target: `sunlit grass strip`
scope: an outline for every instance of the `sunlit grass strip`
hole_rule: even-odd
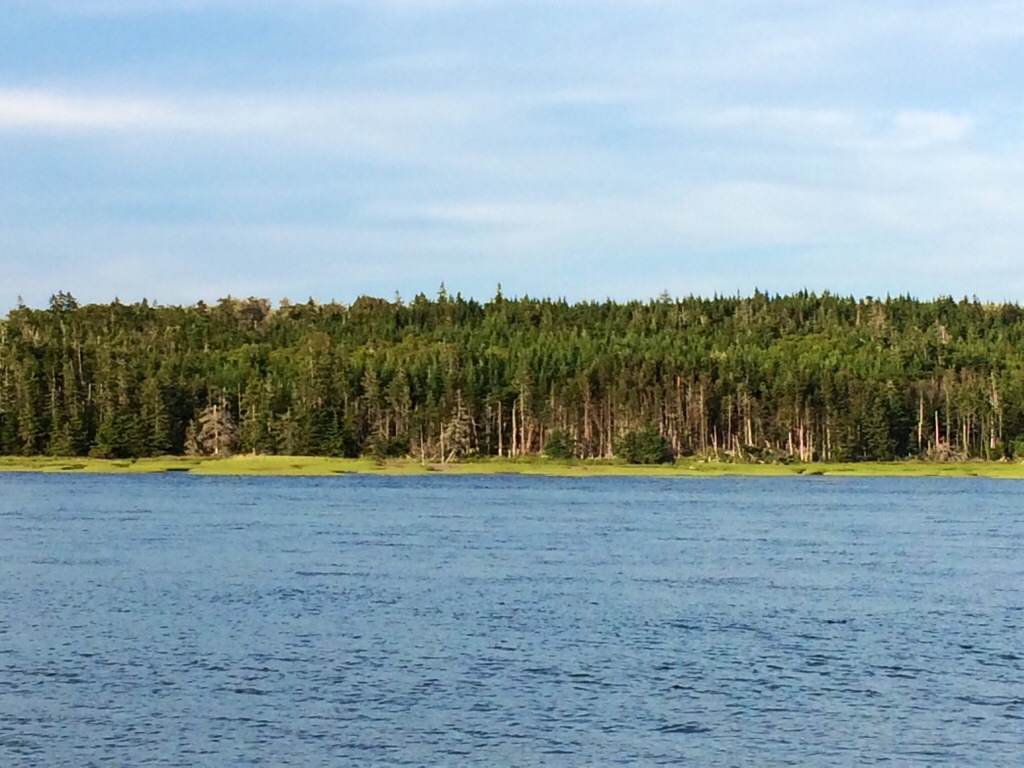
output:
[[[344,459],[324,457],[268,456],[245,455],[222,459],[200,459],[188,457],[166,457],[131,460],[109,460],[75,457],[0,457],[0,471],[21,471],[63,473],[135,473],[188,472],[201,475],[248,475],[325,476],[349,473],[396,475],[433,474],[525,474],[578,477],[599,476],[707,476],[734,475],[775,476],[921,476],[1024,478],[1024,464],[1003,462],[933,463],[918,461],[812,464],[799,465],[739,464],[681,459],[672,465],[639,466],[610,461],[558,461],[539,458],[511,459],[480,459],[458,463],[422,462],[410,458],[379,462],[369,459]]]

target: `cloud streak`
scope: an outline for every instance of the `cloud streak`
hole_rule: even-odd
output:
[[[211,136],[268,132],[341,131],[353,125],[369,134],[387,125],[400,125],[415,120],[422,126],[444,126],[463,122],[479,109],[467,98],[441,95],[327,94],[302,98],[272,94],[199,94],[187,98],[169,96],[147,97],[96,94],[84,95],[41,89],[0,89],[0,129],[40,128],[73,131],[139,131],[206,134]]]

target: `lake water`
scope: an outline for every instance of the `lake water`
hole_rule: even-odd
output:
[[[367,765],[850,764],[854,763],[1024,765],[1024,484],[981,479],[679,478],[380,477],[208,478],[186,475],[110,476],[4,474],[0,476],[0,766],[171,765]]]

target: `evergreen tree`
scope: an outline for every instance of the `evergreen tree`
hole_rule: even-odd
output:
[[[225,402],[222,400],[206,406],[189,429],[189,435],[186,441],[186,450],[190,455],[209,456],[223,458],[231,455],[236,441],[236,427]]]
[[[550,432],[544,445],[543,454],[548,457],[553,459],[564,460],[572,459],[575,454],[575,445],[573,439],[563,431],[557,429]]]
[[[656,464],[671,463],[674,459],[669,441],[649,422],[643,428],[626,432],[619,439],[616,445],[616,453],[629,464]]]

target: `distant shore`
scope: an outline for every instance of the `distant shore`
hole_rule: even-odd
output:
[[[354,473],[373,475],[478,474],[521,474],[578,477],[601,476],[645,476],[688,477],[733,475],[756,476],[857,476],[980,477],[1024,479],[1024,463],[974,461],[945,463],[916,461],[795,464],[746,464],[682,460],[670,465],[634,465],[605,461],[561,461],[538,458],[518,459],[479,459],[455,463],[423,462],[413,459],[398,459],[379,462],[367,458],[347,459],[325,457],[240,455],[222,459],[169,456],[156,458],[114,460],[76,457],[70,458],[0,456],[0,472],[11,471],[57,473],[141,473],[184,472],[200,475],[246,475],[325,476]]]

